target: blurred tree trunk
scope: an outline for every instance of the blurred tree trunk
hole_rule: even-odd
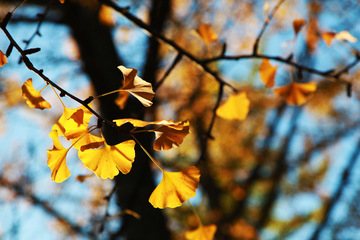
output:
[[[122,63],[117,56],[115,47],[111,36],[109,27],[103,25],[99,22],[98,15],[99,6],[95,9],[87,9],[71,2],[67,0],[65,17],[67,23],[71,29],[74,37],[78,44],[85,71],[89,76],[95,88],[96,94],[100,94],[111,91],[120,87],[122,82],[122,74],[116,67]],[[170,239],[169,233],[166,227],[166,222],[161,210],[153,208],[148,201],[149,196],[155,187],[149,159],[137,145],[136,150],[136,158],[130,173],[126,175],[121,174],[115,179],[117,186],[116,196],[118,205],[122,210],[129,209],[139,214],[142,218],[137,220],[134,216],[127,215],[123,216],[121,229],[111,239],[118,239],[121,235],[127,239]],[[130,98],[126,108],[121,112],[118,106],[114,104],[114,100],[118,95],[114,94],[109,96],[100,98],[100,110],[102,115],[109,120],[127,117],[142,119],[144,115],[144,107],[137,101]],[[153,83],[156,66],[157,47],[151,42],[148,58],[148,62],[153,63],[151,69],[148,67],[145,75],[143,78]],[[165,16],[169,6],[168,1],[154,1],[153,9],[150,16]],[[124,136],[116,136],[115,131],[108,126],[104,126],[104,134],[106,139],[109,144],[115,144],[126,139]],[[138,138],[145,148],[150,149],[152,146],[152,134],[147,136]],[[161,31],[163,19],[159,21],[154,21],[155,26]],[[159,10],[163,13],[159,15]],[[168,3],[163,5],[160,3]]]

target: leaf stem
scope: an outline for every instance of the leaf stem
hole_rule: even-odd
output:
[[[50,84],[51,87],[58,98],[62,105],[63,105],[64,109],[66,108],[60,97],[57,93],[52,85]]]
[[[195,207],[191,204],[190,200],[187,201],[187,202],[194,213],[197,217],[199,224],[199,226],[203,226],[203,224],[197,211]]]
[[[138,145],[139,143],[139,145],[146,154],[155,165],[163,172],[164,172],[164,171],[156,161],[150,154],[143,146],[133,134],[129,135],[135,140]]]
[[[94,99],[106,96],[117,92],[123,91],[125,90],[119,89],[116,90],[102,94],[94,97]]]

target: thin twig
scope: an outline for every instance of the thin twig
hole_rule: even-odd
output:
[[[135,24],[141,28],[149,32],[154,37],[166,43],[171,46],[178,52],[189,58],[191,60],[196,63],[203,68],[205,72],[209,73],[211,75],[220,83],[229,87],[234,91],[237,92],[237,89],[234,87],[229,83],[223,80],[216,72],[211,70],[209,67],[204,64],[203,64],[201,60],[197,58],[192,54],[181,47],[173,41],[167,38],[154,29],[149,25],[144,22],[140,19],[130,13],[129,12],[129,8],[124,8],[120,7],[114,2],[110,0],[98,0],[99,2],[104,4],[112,8],[116,11],[120,13]]]
[[[260,40],[266,28],[273,17],[280,6],[285,0],[280,0],[273,10],[272,11],[268,17],[266,21],[264,21],[264,23],[260,32],[257,38],[256,38],[253,50],[253,55],[257,55],[258,53],[258,49]]]
[[[164,75],[161,80],[158,81],[154,87],[154,91],[156,91],[165,80],[170,73],[178,63],[181,59],[182,58],[182,54],[179,52],[174,60],[172,64],[169,68]]]

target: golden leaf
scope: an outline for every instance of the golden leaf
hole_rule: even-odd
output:
[[[88,124],[92,115],[92,113],[84,106],[83,106],[73,109],[72,109],[65,107],[64,106],[64,111],[62,115],[56,124],[53,125],[52,130],[57,130],[57,131],[59,135],[60,136],[64,135],[67,140],[69,140],[77,138],[85,134],[85,133],[89,131],[87,130]],[[89,104],[89,107],[91,107],[91,104]]]
[[[201,223],[198,228],[194,230],[188,231],[186,231],[185,236],[186,239],[189,240],[213,240],[215,234],[217,229],[217,226],[213,224],[207,226],[203,226]]]
[[[277,65],[276,67],[272,66],[269,60],[270,59],[263,59],[259,69],[260,73],[260,78],[263,83],[264,83],[266,88],[270,88],[274,86],[275,82],[275,77],[277,69]]]
[[[220,117],[224,119],[235,120],[243,120],[246,118],[249,111],[250,102],[247,97],[245,92],[241,92],[235,95],[230,95],[229,99],[222,105],[217,109],[216,114]]]
[[[146,130],[150,132],[155,132],[155,136],[154,149],[157,150],[168,150],[174,147],[178,147],[182,143],[184,138],[190,133],[189,126],[189,122],[187,121],[180,122],[166,121],[165,120],[161,121],[147,122],[135,119],[117,119],[113,121],[119,126],[120,126],[128,122],[132,124],[135,127],[144,127],[148,126],[153,125],[153,128]]]
[[[347,31],[342,31],[338,33],[330,32],[325,32],[321,34],[322,38],[327,45],[327,46],[331,46],[332,42],[332,41],[334,38],[339,40],[342,41],[357,42],[357,38],[356,38],[353,36]]]
[[[45,109],[50,109],[51,107],[50,103],[45,100],[41,95],[40,91],[35,90],[32,83],[32,79],[30,77],[22,86],[22,95],[24,99],[27,99],[26,103],[31,107],[42,110]]]
[[[128,92],[122,92],[120,91],[117,98],[115,99],[115,103],[120,109],[124,109],[130,93]]]
[[[78,137],[80,138],[73,139],[72,144],[73,142],[73,147],[81,151],[84,151],[88,149],[94,149],[99,148],[104,144],[105,140],[104,138],[96,136],[90,133],[84,132],[85,135]]]
[[[104,148],[96,149],[87,149],[83,151],[79,151],[78,154],[79,158],[83,161],[84,165],[91,170],[100,178],[100,177],[104,179],[108,178],[112,179],[119,174],[119,169],[123,174],[127,174],[131,170],[135,157],[135,143],[133,140],[129,140],[118,144],[114,146],[111,146],[104,142]]]
[[[53,149],[49,150],[47,150],[47,157],[48,159],[47,164],[51,170],[52,171],[51,178],[54,181],[59,183],[67,179],[71,174],[66,164],[66,156],[68,152],[69,149],[64,148],[61,144],[58,138],[58,135],[57,130],[52,130],[49,135],[51,139],[52,137],[53,143]]]
[[[174,208],[182,205],[183,202],[196,195],[196,190],[198,186],[200,175],[199,169],[193,166],[181,172],[169,172],[163,171],[163,178],[159,185],[155,189],[150,196],[149,201],[155,208],[163,208],[167,207]]]
[[[293,27],[296,37],[298,33],[306,23],[306,20],[304,19],[295,19],[293,22]]]
[[[217,34],[210,28],[212,27],[211,24],[201,24],[200,27],[197,28],[197,32],[201,37],[207,45],[208,45],[213,42],[217,41],[218,37]]]
[[[5,54],[0,50],[0,67],[2,67],[8,62]]]
[[[274,89],[274,93],[279,96],[283,97],[287,103],[287,104],[296,105],[301,105],[305,103],[317,89],[317,85],[314,81],[306,83],[302,83],[292,82],[291,84],[287,85]]]
[[[152,100],[155,94],[152,89],[152,87],[151,83],[145,81],[139,77],[137,75],[137,70],[132,68],[127,68],[123,66],[118,66],[118,69],[123,73],[124,79],[123,85],[120,89],[120,91],[124,91],[128,92],[138,99],[145,107],[150,107],[152,104]]]
[[[65,3],[65,0],[59,0],[61,4],[62,2],[62,4]]]

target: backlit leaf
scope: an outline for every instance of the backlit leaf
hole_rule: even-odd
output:
[[[293,27],[296,37],[299,31],[300,33],[300,31],[305,24],[306,24],[306,20],[304,19],[295,19],[293,22]]]
[[[130,94],[129,92],[124,92],[120,91],[118,94],[118,96],[115,100],[115,104],[118,106],[119,106],[120,109],[124,109],[127,101]]]
[[[260,74],[260,78],[263,83],[264,83],[266,88],[270,88],[274,86],[275,82],[275,77],[277,69],[277,66],[272,66],[269,60],[270,59],[263,59],[259,69]]]
[[[123,86],[119,90],[128,92],[138,99],[145,107],[150,107],[152,104],[152,100],[155,94],[152,89],[152,87],[151,83],[145,81],[139,77],[137,75],[137,70],[132,68],[127,68],[123,66],[118,66],[118,69],[123,73],[124,79]]]
[[[59,135],[60,136],[64,135],[67,140],[73,139],[81,136],[85,134],[88,130],[87,131],[88,124],[92,115],[92,113],[84,106],[82,106],[74,109],[72,109],[65,107],[64,106],[64,111],[62,116],[60,118],[57,123],[53,125],[52,130],[57,130],[57,131]],[[89,104],[89,107],[91,107],[91,104]]]
[[[196,31],[201,37],[207,45],[208,45],[213,42],[217,41],[218,37],[216,33],[213,31],[211,27],[212,27],[211,24],[201,24]]]
[[[333,39],[337,39],[341,41],[356,42],[357,42],[357,38],[356,38],[353,36],[347,31],[342,31],[338,33],[330,32],[325,32],[321,34],[322,37],[324,41],[327,45],[327,46],[331,46],[332,42]]]
[[[201,223],[198,228],[194,230],[188,231],[186,231],[185,236],[186,239],[189,240],[213,240],[217,229],[217,226],[213,224],[207,226],[203,226]]]
[[[301,105],[305,103],[317,89],[317,85],[314,81],[306,83],[302,83],[292,82],[291,84],[287,85],[274,89],[274,93],[279,96],[283,97],[287,103],[287,104],[294,105]]]
[[[49,135],[51,139],[52,137],[53,143],[53,149],[49,150],[47,150],[47,157],[48,159],[47,164],[51,170],[52,171],[51,178],[54,181],[59,183],[67,179],[71,174],[66,164],[66,156],[68,152],[69,149],[64,148],[61,144],[58,138],[58,135],[57,130],[52,130]]]
[[[0,50],[0,67],[2,67],[8,62],[5,54]]]
[[[135,143],[133,140],[129,140],[118,144],[114,146],[111,146],[104,142],[104,147],[99,149],[87,149],[83,151],[78,152],[79,157],[83,162],[85,166],[91,170],[100,178],[106,179],[107,178],[113,179],[117,175],[119,174],[119,169],[123,174],[127,174],[131,170],[135,157]]]
[[[250,102],[247,97],[245,92],[241,92],[235,95],[230,95],[229,99],[222,105],[217,109],[216,114],[220,117],[224,119],[235,120],[243,120],[246,118],[249,111]]]
[[[41,95],[40,91],[35,90],[32,83],[32,79],[30,77],[22,86],[22,95],[24,99],[27,99],[26,103],[31,107],[42,110],[45,109],[50,109],[51,107],[50,103],[45,100]]]
[[[61,4],[62,2],[62,4],[65,3],[65,0],[59,0]]]
[[[149,202],[156,208],[163,208],[167,207],[174,208],[182,205],[183,202],[196,195],[196,190],[198,186],[200,175],[199,169],[193,166],[181,172],[169,172],[163,171],[163,178],[159,185],[155,189],[149,198]]]
[[[128,122],[132,124],[135,127],[151,127],[147,131],[151,132],[155,132],[155,136],[154,149],[157,150],[168,150],[174,147],[178,147],[182,143],[184,138],[190,133],[189,126],[189,122],[187,121],[180,122],[166,121],[165,120],[161,121],[147,122],[135,119],[118,119],[113,121],[119,126],[120,126]]]
[[[99,148],[104,144],[105,140],[104,138],[96,136],[90,133],[88,133],[76,139],[73,139],[72,144],[73,142],[73,147],[81,151],[84,151],[88,149],[94,149]]]

